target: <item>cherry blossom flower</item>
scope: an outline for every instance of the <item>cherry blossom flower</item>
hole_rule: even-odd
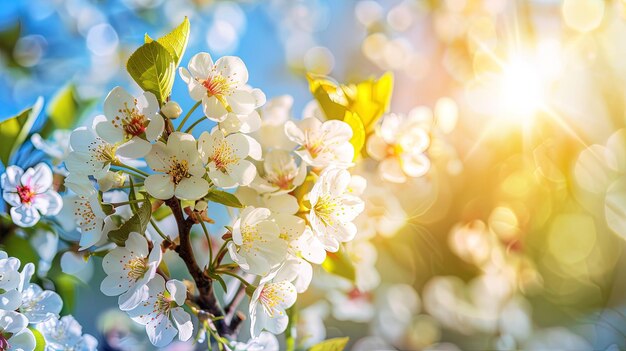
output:
[[[203,132],[198,141],[199,149],[202,160],[207,165],[209,177],[215,185],[224,188],[231,188],[241,185],[247,185],[252,182],[256,174],[256,169],[254,165],[246,159],[249,156],[258,160],[261,156],[260,146],[251,138],[239,133],[233,134],[226,136],[218,129],[214,129],[211,133]]]
[[[37,324],[45,321],[51,318],[58,318],[60,312],[63,306],[63,302],[60,296],[55,292],[48,290],[44,290],[39,286],[30,282],[35,270],[35,266],[31,263],[27,263],[20,274],[20,282],[17,289],[20,293],[19,306],[17,310],[26,317],[31,324]]]
[[[228,250],[231,257],[235,262],[239,264],[240,268],[249,273],[260,275],[264,275],[279,264],[285,259],[287,248],[286,242],[280,238],[280,232],[277,224],[272,221],[270,209],[264,208],[257,208],[249,206],[242,211],[240,217],[233,225],[233,229],[232,233],[233,241],[228,243]]]
[[[192,56],[187,69],[181,67],[179,71],[182,79],[187,83],[190,95],[196,101],[202,101],[204,113],[210,119],[217,122],[223,121],[227,116],[229,110],[239,115],[245,115],[250,113],[256,108],[257,100],[252,91],[244,88],[248,78],[248,72],[246,66],[240,58],[231,56],[220,57],[214,64],[210,54],[202,52]]]
[[[252,337],[258,337],[263,329],[271,333],[278,334],[284,332],[288,324],[289,319],[286,313],[286,309],[290,308],[295,302],[297,298],[297,294],[295,286],[287,281],[272,281],[274,275],[270,274],[262,280],[254,292],[250,300],[249,312],[251,323],[251,333]]]
[[[65,180],[65,185],[77,194],[76,196],[66,197],[65,204],[72,209],[73,219],[81,233],[79,241],[80,249],[84,250],[94,246],[99,246],[106,243],[108,232],[117,228],[115,221],[103,211],[98,193],[86,176],[74,174],[70,174]],[[105,200],[116,202],[126,201],[126,198],[111,198],[115,195],[124,193],[117,191],[103,194],[104,202],[109,202]]]
[[[53,318],[36,325],[37,330],[42,334],[46,342],[46,350],[63,350],[86,351],[97,351],[98,341],[91,334],[82,334],[82,326],[70,314],[59,319]]]
[[[35,350],[36,342],[34,335],[28,328],[28,319],[23,315],[14,311],[8,310],[0,310],[0,350],[10,350],[31,351]]]
[[[107,142],[93,132],[93,126],[90,130],[86,127],[79,127],[73,131],[70,137],[70,146],[72,150],[65,160],[66,167],[70,173],[73,173],[93,176],[97,179],[104,177],[110,169],[111,164],[121,161],[116,152],[116,146]]]
[[[339,167],[346,167],[350,166],[354,155],[354,149],[350,141],[353,135],[352,130],[349,125],[342,121],[336,120],[330,120],[322,122],[316,118],[306,118],[297,123],[290,121],[286,122],[284,128],[285,132],[289,139],[301,147],[295,151],[303,161],[314,167],[323,168],[332,165]]]
[[[203,177],[206,171],[202,165],[195,138],[190,134],[175,132],[168,137],[167,145],[162,142],[157,142],[146,157],[147,165],[160,174],[153,174],[145,179],[145,187],[149,194],[158,199],[167,200],[174,196],[180,199],[189,200],[196,200],[207,194],[209,187],[208,183]]]
[[[252,338],[245,343],[241,342],[234,342],[229,350],[234,351],[271,351],[278,350],[280,345],[275,335],[268,332],[262,331],[257,338]]]
[[[25,172],[18,166],[11,166],[7,167],[5,172],[0,178],[3,191],[3,199],[11,206],[10,213],[12,219],[15,224],[22,227],[30,227],[36,224],[40,219],[42,215],[52,216],[58,214],[62,207],[62,200],[59,194],[52,189],[53,181],[53,176],[50,167],[43,163],[39,163],[35,167],[27,169]]]
[[[148,284],[149,290],[148,296],[135,308],[127,312],[129,316],[136,322],[145,326],[150,342],[157,347],[163,347],[169,344],[177,333],[180,341],[186,341],[191,338],[193,331],[193,327],[190,316],[181,306],[185,303],[187,291],[185,285],[180,281],[173,279],[166,282],[160,275],[156,275]]]
[[[19,270],[21,264],[19,259],[13,257],[9,257],[6,252],[0,250],[0,309],[10,310],[14,310],[20,306],[21,302],[21,295],[18,289],[20,285],[21,277]]]
[[[130,310],[136,307],[148,298],[149,291],[148,284],[156,275],[156,271],[161,261],[162,255],[161,249],[158,245],[149,252],[147,240],[141,235],[135,232],[131,232],[123,247],[118,247],[110,251],[103,259],[103,269],[107,275],[101,284],[101,291],[108,296],[119,296],[118,302],[122,310]]]
[[[104,103],[104,116],[97,116],[94,121],[95,130],[99,137],[111,144],[117,145],[116,154],[127,158],[139,158],[144,156],[151,150],[151,142],[156,141],[164,130],[164,118],[158,113],[159,104],[154,94],[150,92],[145,92],[140,96],[136,98],[120,87],[115,87],[107,96]]]
[[[259,130],[251,135],[258,140],[264,150],[274,149],[291,150],[295,148],[297,144],[290,140],[284,132],[285,123],[291,118],[291,109],[293,105],[293,97],[286,95],[271,98],[260,110],[261,120],[261,125]]]
[[[315,234],[320,237],[325,246],[326,250],[333,252],[337,251],[339,247],[339,243],[349,241],[353,239],[357,231],[356,227],[352,222],[364,209],[364,203],[360,198],[350,193],[349,188],[351,177],[348,171],[337,168],[329,168],[322,173],[309,194],[309,200],[311,204],[311,208],[308,218]]]
[[[382,123],[375,133],[368,138],[366,148],[369,155],[374,159],[380,161],[378,172],[383,179],[396,183],[404,183],[408,177],[421,177],[430,169],[430,161],[424,153],[430,144],[430,138],[423,126],[423,122],[412,118],[408,118],[402,115],[389,114],[383,117]]]
[[[263,193],[283,194],[291,191],[296,187],[302,184],[306,177],[306,164],[303,162],[298,166],[294,157],[289,151],[275,149],[265,155],[263,166],[263,172],[256,177],[250,186],[256,190]]]

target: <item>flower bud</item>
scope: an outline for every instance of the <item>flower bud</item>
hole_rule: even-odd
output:
[[[166,117],[170,119],[174,119],[178,118],[181,114],[182,110],[179,104],[174,101],[168,101],[161,109],[161,111]]]
[[[208,203],[205,201],[199,200],[201,201],[197,201],[195,205],[195,210],[198,211],[203,211],[207,209],[208,207]]]

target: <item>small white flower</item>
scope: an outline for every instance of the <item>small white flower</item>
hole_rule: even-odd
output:
[[[430,137],[424,129],[422,121],[395,114],[389,114],[383,117],[382,123],[375,133],[369,137],[366,147],[368,154],[374,159],[380,162],[378,170],[382,178],[390,182],[401,183],[405,182],[408,177],[421,177],[430,169],[430,161],[424,153],[430,143]]]
[[[97,351],[98,341],[91,335],[82,333],[82,326],[70,314],[59,319],[53,318],[41,323],[36,326],[37,330],[42,334],[46,342],[46,350],[55,351],[67,350],[80,351]]]
[[[224,188],[231,188],[241,185],[247,185],[252,182],[256,174],[256,167],[249,161],[245,159],[249,156],[259,160],[261,152],[260,146],[251,138],[239,133],[233,134],[226,136],[220,130],[216,128],[211,133],[205,132],[200,136],[198,143],[200,153],[203,162],[207,164],[209,177],[215,185]]]
[[[169,344],[177,333],[180,341],[186,341],[191,338],[193,331],[193,326],[190,315],[186,312],[180,306],[184,305],[187,293],[185,285],[180,281],[173,279],[166,282],[159,274],[155,278],[148,283],[149,291],[149,295],[135,308],[127,313],[136,322],[146,326],[146,331],[151,343],[157,347],[163,347]]]
[[[249,206],[242,211],[240,217],[233,225],[233,229],[232,233],[233,241],[228,243],[228,250],[232,259],[246,272],[258,275],[264,275],[283,261],[286,257],[287,245],[285,241],[280,238],[280,234],[279,227],[272,220],[270,210],[265,208],[256,208]]]
[[[118,247],[112,250],[104,257],[102,265],[104,270],[107,275],[101,284],[101,291],[108,296],[115,296],[120,295],[118,301],[120,309],[127,311],[134,308],[147,299],[149,289],[147,284],[156,276],[156,271],[161,261],[162,255],[161,248],[157,245],[149,252],[147,240],[141,235],[135,232],[131,232],[123,247]]]
[[[233,343],[231,351],[272,351],[279,350],[279,343],[275,335],[268,332],[262,331],[258,337],[250,339],[247,343],[237,342]]]
[[[275,149],[265,155],[263,166],[263,173],[257,176],[250,186],[262,193],[267,193],[282,194],[290,192],[296,187],[303,183],[307,175],[306,168],[306,163],[303,162],[298,166],[294,157],[289,151]]]
[[[217,60],[214,64],[210,54],[201,52],[192,57],[188,65],[189,70],[181,67],[179,71],[182,79],[187,83],[190,95],[196,101],[202,100],[204,114],[210,119],[217,122],[223,121],[226,117],[228,112],[227,107],[231,109],[235,114],[246,115],[250,113],[256,108],[257,99],[250,89],[243,89],[248,79],[248,72],[246,66],[240,58],[231,56],[224,56]]]
[[[295,302],[297,298],[296,288],[290,282],[284,281],[275,282],[270,281],[274,275],[269,275],[261,281],[259,285],[254,292],[250,301],[249,312],[251,323],[251,333],[252,337],[258,337],[263,329],[271,333],[278,334],[284,332],[288,324],[289,319],[286,313],[286,309],[290,308]]]
[[[167,145],[161,142],[154,144],[151,151],[146,157],[147,164],[155,171],[162,174],[153,174],[146,178],[144,184],[148,193],[158,199],[167,200],[174,196],[184,200],[197,200],[207,194],[209,187],[208,182],[202,178],[207,171],[202,165],[195,138],[190,134],[175,132],[168,137]]]
[[[116,154],[116,146],[107,142],[93,132],[93,128],[89,129],[86,127],[79,127],[73,131],[70,137],[70,145],[72,150],[65,160],[66,167],[70,173],[86,175],[91,175],[98,179],[104,177],[109,170],[112,163],[120,161]]]
[[[11,166],[7,167],[5,173],[0,177],[4,200],[11,206],[10,213],[12,219],[15,224],[22,227],[30,227],[34,225],[38,222],[42,215],[52,216],[58,214],[62,207],[62,200],[59,194],[52,189],[53,181],[53,175],[51,169],[44,163],[39,163],[35,167],[27,169],[25,172],[18,166]]]
[[[120,156],[131,158],[140,158],[144,156],[150,151],[152,142],[159,138],[164,128],[164,118],[158,113],[159,104],[154,94],[150,92],[145,92],[139,97],[134,97],[120,87],[115,87],[107,96],[104,103],[104,116],[97,116],[94,120],[94,128],[99,137],[111,144],[117,145],[116,154]]]
[[[353,134],[352,130],[349,125],[342,121],[336,120],[331,120],[322,122],[316,118],[305,118],[296,124],[292,121],[286,122],[284,129],[289,139],[299,145],[300,147],[296,152],[306,163],[314,167],[323,168],[332,165],[339,167],[346,167],[350,166],[354,155],[354,149],[350,141]]]
[[[74,220],[81,234],[80,239],[80,250],[84,250],[94,246],[99,246],[106,243],[108,232],[117,228],[116,224],[111,217],[106,215],[102,209],[98,193],[88,178],[84,176],[75,174],[70,174],[65,180],[65,185],[79,195],[66,198],[66,205],[71,207]],[[106,199],[119,194],[126,194],[121,192],[117,191],[116,192],[106,193],[102,196]],[[118,197],[112,201],[117,202],[125,201],[127,199]]]
[[[0,350],[33,351],[36,345],[36,341],[34,336],[31,331],[27,328],[28,324],[28,319],[23,315],[14,311],[0,310]]]
[[[349,188],[351,177],[348,171],[336,168],[329,168],[322,173],[309,194],[309,200],[311,204],[311,208],[308,218],[314,233],[319,236],[328,251],[334,252],[338,250],[340,242],[346,242],[353,239],[357,231],[356,227],[352,222],[364,209],[364,203],[360,198],[350,193]]]
[[[62,163],[68,155],[70,151],[70,140],[71,130],[55,130],[52,134],[50,140],[44,140],[40,134],[36,133],[31,136],[31,141],[34,147],[43,152],[51,158],[54,173],[63,175],[67,175],[67,170],[63,167]]]
[[[161,107],[161,111],[167,118],[171,119],[175,119],[178,118],[181,114],[182,113],[182,109],[178,103],[174,101],[170,100],[171,101],[166,102],[162,108]]]
[[[57,319],[62,308],[63,302],[60,296],[55,292],[48,290],[44,290],[36,284],[29,284],[22,292],[22,303],[18,310],[29,319],[29,322],[35,324],[43,322],[51,318]]]
[[[21,276],[19,270],[21,264],[19,259],[12,257],[8,257],[5,251],[0,251],[0,309],[9,310],[14,310],[18,308],[21,303],[21,295],[18,289],[19,289],[21,281]]]

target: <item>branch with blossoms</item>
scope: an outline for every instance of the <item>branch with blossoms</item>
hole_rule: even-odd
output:
[[[35,227],[61,212],[62,205],[69,209],[80,234],[74,241],[70,239],[63,257],[80,257],[87,261],[99,255],[106,275],[99,288],[105,295],[117,297],[119,308],[144,327],[149,340],[155,347],[167,347],[174,339],[203,341],[233,350],[265,340],[272,345],[276,340],[262,335],[287,333],[287,348],[295,349],[294,308],[298,294],[308,290],[315,264],[332,273],[354,280],[356,274],[343,245],[353,240],[359,231],[354,221],[366,208],[361,197],[366,181],[352,172],[367,161],[374,161],[383,178],[396,183],[424,175],[431,164],[425,153],[431,140],[424,120],[389,114],[377,123],[388,109],[393,79],[388,75],[353,86],[340,85],[324,77],[309,76],[311,90],[317,105],[300,120],[290,120],[279,99],[267,102],[262,90],[248,86],[248,71],[241,58],[228,56],[214,60],[207,52],[193,55],[186,68],[177,68],[185,52],[190,23],[186,21],[162,38],[150,38],[128,58],[127,71],[144,92],[135,96],[120,87],[113,88],[104,100],[103,114],[95,117],[91,125],[77,128],[68,136],[68,154],[62,153],[64,196],[58,195],[62,187],[52,185],[52,171],[43,163],[24,171],[16,166],[9,166],[2,178],[3,197],[10,206],[11,222],[20,227]],[[182,108],[170,93],[178,72],[195,104]],[[179,255],[192,282],[172,275],[164,256],[168,250]],[[222,207],[235,216],[219,233],[208,232],[215,222],[223,221],[212,210]],[[245,319],[249,319],[252,339],[247,345],[236,340]],[[205,240],[204,250],[197,247],[197,233]],[[247,314],[238,307],[249,296]],[[216,291],[217,286],[231,296],[221,299]],[[163,221],[171,217],[176,226],[166,228]],[[341,349],[347,340],[336,341]]]

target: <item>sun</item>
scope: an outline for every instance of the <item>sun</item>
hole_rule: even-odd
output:
[[[520,119],[526,120],[533,117],[534,114],[542,108],[546,94],[546,82],[541,75],[539,67],[534,66],[533,62],[527,58],[516,57],[503,65],[502,73],[500,77],[500,86],[499,93],[502,105],[504,108],[502,112],[509,118]]]

